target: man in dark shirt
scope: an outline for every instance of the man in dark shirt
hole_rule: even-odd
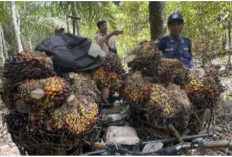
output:
[[[173,59],[177,59],[182,62],[185,66],[189,68],[193,68],[194,66],[194,64],[191,49],[191,42],[188,38],[181,36],[182,29],[183,31],[184,21],[182,15],[178,13],[174,13],[170,15],[168,19],[168,27],[170,31],[170,35],[162,37],[155,41],[156,45],[157,44],[159,51],[160,49],[163,53],[164,57]]]

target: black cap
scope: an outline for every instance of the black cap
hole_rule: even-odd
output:
[[[103,23],[106,23],[106,20],[104,19],[99,19],[101,20],[98,20],[97,25],[98,29]]]
[[[174,21],[180,21],[184,22],[182,15],[178,13],[174,13],[170,15],[168,19],[168,23],[170,23]]]

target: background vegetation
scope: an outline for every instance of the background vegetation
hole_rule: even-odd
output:
[[[149,2],[138,1],[136,2],[129,2],[125,1],[121,2],[51,2],[47,1],[43,2],[25,2],[16,2],[16,7],[18,14],[18,18],[20,21],[20,36],[24,50],[34,49],[42,40],[54,34],[54,29],[57,24],[61,24],[66,26],[66,15],[75,15],[75,4],[76,6],[76,15],[82,19],[79,22],[79,31],[81,36],[87,37],[93,40],[93,36],[97,30],[96,23],[97,19],[105,18],[108,22],[110,32],[116,29],[124,29],[124,34],[116,37],[118,47],[120,56],[122,57],[137,44],[144,39],[151,40],[149,20]],[[204,62],[220,54],[224,54],[228,51],[231,41],[230,36],[231,32],[230,29],[232,2],[207,2],[200,1],[196,2],[165,2],[162,14],[164,29],[163,36],[169,33],[166,26],[166,22],[169,15],[173,12],[179,12],[184,16],[185,22],[185,28],[183,32],[183,35],[191,38],[193,47],[194,57],[199,57]],[[12,16],[12,2],[0,2],[0,23],[2,26],[4,35],[4,39],[6,42],[7,51],[10,55],[15,54],[18,50],[14,30],[14,26]],[[69,19],[71,33],[72,31],[71,22]]]

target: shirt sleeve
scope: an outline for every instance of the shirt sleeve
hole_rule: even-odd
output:
[[[191,41],[189,39],[189,43],[190,57],[189,64],[189,68],[194,68],[194,65],[192,52],[191,45]]]
[[[160,51],[164,52],[165,46],[165,39],[164,38],[160,38],[157,40],[161,41],[156,45]]]

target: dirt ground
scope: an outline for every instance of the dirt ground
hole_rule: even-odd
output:
[[[16,156],[20,155],[19,151],[17,147],[13,141],[12,143],[11,135],[8,133],[6,125],[3,121],[3,115],[7,113],[7,110],[0,100],[0,156],[5,155],[11,155],[9,156],[13,155]]]
[[[213,133],[215,137],[207,138],[205,139],[210,141],[215,140],[227,140],[232,141],[232,98],[228,98],[225,93],[231,93],[232,95],[232,82],[231,75],[232,77],[232,72],[228,71],[230,72],[224,73],[226,72],[221,72],[221,81],[224,86],[225,86],[226,90],[221,96],[221,99],[219,105],[215,110],[214,115],[214,119],[210,128],[209,131]],[[7,113],[7,109],[5,108],[3,104],[0,99],[0,156],[3,155],[20,155],[20,154],[16,146],[12,141],[11,136],[8,132],[6,126],[2,120],[3,115]],[[221,148],[219,149],[193,149],[187,152],[189,153],[183,155],[232,155],[232,148]],[[206,133],[206,130],[201,131]],[[218,62],[220,61],[216,61],[216,63]]]

